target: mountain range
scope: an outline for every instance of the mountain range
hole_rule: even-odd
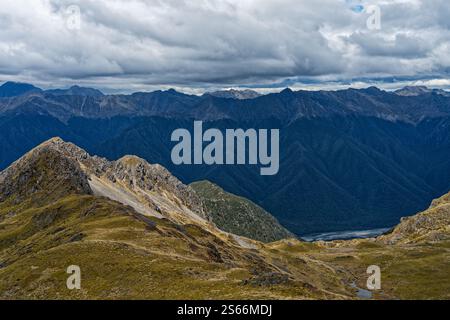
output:
[[[309,243],[302,242],[285,233],[288,238],[269,243],[264,243],[224,231],[222,228],[236,228],[230,223],[223,225],[218,213],[238,219],[238,232],[252,232],[251,224],[260,219],[257,238],[264,232],[271,236],[271,228],[278,228],[276,220],[247,200],[227,193],[209,182],[196,183],[192,188],[182,183],[163,167],[129,155],[114,161],[91,155],[84,150],[59,138],[52,138],[28,152],[0,173],[0,298],[7,299],[319,299],[448,299],[450,290],[448,278],[450,229],[450,193],[435,200],[426,211],[405,219],[389,233],[375,239]],[[366,268],[376,264],[382,271],[382,289],[368,294],[364,290],[367,279]],[[70,290],[66,287],[68,266],[78,266],[81,271],[80,290]]]
[[[266,211],[274,215],[285,228],[298,235],[319,232],[389,227],[398,223],[400,218],[425,209],[432,200],[450,190],[450,98],[445,91],[410,87],[393,93],[374,88],[334,91],[293,91],[289,89],[249,99],[223,98],[208,94],[202,96],[188,95],[173,90],[135,93],[130,95],[104,95],[92,89],[45,91],[28,85],[7,83],[0,88],[0,168],[5,168],[27,151],[51,137],[59,136],[109,160],[117,160],[128,154],[133,154],[152,163],[160,163],[185,184],[206,179],[218,185],[226,192],[247,198]],[[174,166],[169,155],[173,145],[170,141],[170,134],[177,128],[192,129],[194,120],[204,120],[204,128],[280,128],[280,172],[274,177],[261,177],[257,168],[250,166]]]
[[[252,99],[262,96],[262,95],[255,91],[247,89],[246,90],[242,90],[230,89],[231,90],[226,90],[210,92],[209,92],[204,95],[208,95],[220,98],[233,99],[243,100]]]

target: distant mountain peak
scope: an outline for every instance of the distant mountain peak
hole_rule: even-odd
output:
[[[4,83],[4,84],[0,86],[0,97],[14,97],[19,96],[30,93],[37,93],[43,91],[39,88],[38,88],[31,84],[25,83],[8,81]]]
[[[230,89],[228,90],[224,90],[212,92],[208,92],[207,95],[214,96],[214,97],[230,99],[243,100],[253,99],[261,96],[262,95],[257,92],[252,90],[247,89],[243,90]]]
[[[398,95],[403,96],[418,96],[424,94],[430,93],[433,91],[425,86],[405,86],[405,87],[394,92]]]
[[[281,94],[291,94],[295,92],[293,90],[289,88],[286,88],[279,93]]]
[[[383,92],[382,90],[375,86],[371,86],[362,90],[369,93],[377,93],[375,94]]]
[[[403,96],[412,96],[410,97],[418,96],[426,94],[438,94],[440,95],[449,97],[450,96],[450,92],[440,89],[431,89],[425,86],[407,86],[403,88],[396,91],[394,92],[398,95]]]
[[[59,96],[62,95],[85,96],[100,97],[105,95],[100,91],[100,90],[92,88],[77,86],[79,85],[74,85],[67,89],[59,89],[47,90],[46,93]]]

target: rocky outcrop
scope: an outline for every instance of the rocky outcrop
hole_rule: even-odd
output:
[[[255,91],[251,90],[241,90],[229,89],[231,90],[227,90],[211,92],[206,93],[206,95],[215,96],[213,97],[229,99],[243,100],[254,99],[259,97],[262,96],[262,95]]]
[[[100,195],[133,207],[140,213],[168,218],[180,222],[185,222],[197,218],[210,220],[203,207],[203,203],[197,195],[190,187],[183,184],[162,166],[150,164],[144,160],[133,156],[127,156],[115,161],[89,155],[86,151],[71,143],[66,142],[59,138],[52,138],[29,152],[0,174],[0,200],[14,194],[18,194],[17,202],[40,190],[47,190],[50,185],[53,189],[58,188],[57,193],[95,194]],[[50,167],[52,172],[47,172]],[[40,195],[39,198],[46,199]]]
[[[191,187],[183,184],[166,169],[162,166],[157,164],[152,165],[140,158],[133,156],[126,156],[114,162],[106,171],[106,176],[113,182],[120,181],[124,183],[132,189],[165,194],[168,196],[174,196],[174,201],[179,200],[182,204],[190,209],[203,218],[208,218],[203,208],[203,203]]]
[[[67,157],[52,147],[52,143],[46,143],[31,151],[11,165],[9,168],[0,173],[0,202],[14,195],[13,202],[16,204],[27,199],[33,199],[34,202],[50,202],[56,197],[72,194],[93,194],[88,182],[88,176],[81,168],[78,162],[74,158]]]
[[[388,244],[399,243],[409,243],[434,242],[446,240],[450,240],[450,193],[442,197],[433,201],[429,209],[416,215],[411,217],[403,218],[401,222],[392,232],[387,235],[380,237],[380,240]]]
[[[403,88],[396,91],[395,92],[397,95],[402,96],[411,97],[434,93],[437,94],[444,96],[450,96],[449,92],[439,89],[430,89],[425,86],[407,86]]]

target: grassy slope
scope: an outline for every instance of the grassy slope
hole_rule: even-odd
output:
[[[450,242],[434,244],[410,245],[375,245],[366,239],[357,245],[331,249],[311,253],[313,257],[327,263],[337,270],[345,270],[346,275],[352,275],[348,280],[356,283],[361,288],[365,288],[367,279],[366,270],[369,265],[378,265],[381,271],[382,290],[375,292],[374,298],[379,299],[450,299],[450,282],[449,278],[450,266]]]
[[[275,218],[263,209],[247,199],[228,193],[216,185],[207,181],[191,183],[191,186],[201,197],[207,209],[213,217],[213,222],[221,229],[228,232],[264,242],[271,242],[286,238],[290,238],[294,237],[291,233],[281,226]]]
[[[46,207],[16,211],[14,207],[0,207],[0,265],[0,298],[93,299],[103,298],[150,299],[300,299],[311,298],[346,299],[355,298],[355,290],[349,286],[354,281],[359,287],[364,288],[367,277],[365,270],[371,264],[379,265],[382,270],[382,291],[375,294],[375,298],[389,299],[408,298],[449,298],[450,286],[448,279],[450,255],[450,243],[391,245],[365,240],[348,243],[327,245],[304,243],[293,240],[284,240],[259,247],[258,251],[239,248],[195,226],[177,226],[165,220],[152,219],[143,221],[136,218],[133,210],[111,201],[91,196],[70,195]],[[67,267],[72,264],[79,265],[82,270],[82,291],[69,291],[65,285]]]
[[[347,297],[351,293],[341,286],[339,278],[334,275],[320,276],[326,269],[321,263],[301,264],[291,269],[284,257],[275,255],[265,256],[254,250],[243,249],[226,242],[194,225],[179,226],[165,220],[139,218],[133,210],[112,201],[87,195],[70,195],[50,205],[27,209],[20,207],[0,205],[0,265],[0,297],[8,299],[42,298],[51,299],[67,298],[110,299],[120,298],[133,299],[204,299],[219,298],[230,299],[240,298],[244,299],[327,298],[338,298],[342,294]],[[66,268],[71,264],[80,265],[82,272],[82,291],[71,291],[66,288]],[[328,293],[325,288],[334,287],[333,293]],[[282,279],[277,283],[272,283],[273,279]]]

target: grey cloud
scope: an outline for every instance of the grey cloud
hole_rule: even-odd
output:
[[[406,59],[425,57],[433,48],[434,43],[430,43],[427,39],[422,39],[412,34],[397,34],[390,39],[383,38],[383,36],[379,34],[370,34],[354,33],[349,37],[349,41],[359,46],[365,55],[370,56],[381,56],[394,57]]]
[[[448,51],[450,44],[449,16],[450,10],[446,0],[374,1],[314,0],[220,0],[164,0],[115,0],[15,0],[0,6],[0,74],[3,79],[12,74],[15,79],[35,80],[39,84],[53,86],[73,81],[127,89],[137,86],[182,86],[195,88],[211,86],[250,85],[254,83],[282,82],[286,78],[347,79],[359,77],[435,75],[447,77],[450,66]],[[382,27],[380,31],[368,30],[366,26],[367,14],[351,11],[353,3],[380,5],[382,12]],[[78,4],[82,13],[80,30],[71,30],[66,27],[67,20],[66,7]]]

